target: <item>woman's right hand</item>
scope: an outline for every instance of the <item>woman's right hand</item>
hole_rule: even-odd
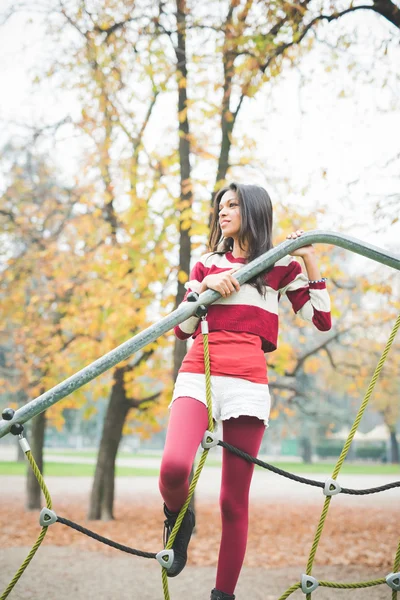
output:
[[[206,276],[202,282],[202,291],[208,288],[216,291],[220,293],[224,297],[228,297],[234,292],[240,290],[240,285],[236,278],[231,274],[238,269],[235,268],[219,273]]]

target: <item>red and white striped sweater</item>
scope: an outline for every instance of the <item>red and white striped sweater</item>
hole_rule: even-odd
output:
[[[330,301],[325,282],[310,283],[302,271],[300,264],[291,256],[287,256],[275,263],[271,271],[264,276],[267,284],[265,299],[259,293],[256,288],[248,284],[241,284],[239,292],[235,292],[226,298],[221,297],[208,307],[207,319],[210,331],[218,331],[222,330],[255,334],[261,338],[263,352],[270,352],[276,349],[278,336],[278,303],[282,295],[286,294],[292,305],[294,311],[306,320],[312,322],[319,331],[328,331],[331,327]],[[190,280],[185,286],[187,290],[183,302],[190,291],[199,291],[201,282],[207,275],[221,272],[246,263],[245,258],[234,258],[231,252],[223,254],[208,253],[203,255],[193,268],[190,275]],[[197,336],[201,332],[200,319],[193,316],[174,328],[175,335],[182,340]]]

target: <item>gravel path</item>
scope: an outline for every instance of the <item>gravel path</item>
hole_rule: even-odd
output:
[[[164,596],[161,581],[161,567],[154,561],[117,554],[107,556],[97,553],[76,551],[78,549],[43,546],[40,550],[25,574],[9,596],[11,600],[163,600]],[[299,580],[304,567],[290,567],[271,570],[267,568],[243,568],[236,592],[236,600],[277,600],[291,586]],[[187,566],[178,578],[168,580],[171,600],[208,600],[210,591],[214,584],[215,571],[214,567],[195,567]],[[355,590],[335,590],[320,587],[311,595],[317,600],[391,600],[391,591],[386,584],[370,588]],[[364,581],[382,577],[382,573],[355,566],[343,567],[316,567],[312,573],[321,580],[347,582]],[[28,548],[0,549],[0,592],[4,589],[14,574],[16,564],[21,564],[28,552]],[[298,589],[290,597],[298,600],[306,596]]]
[[[10,600],[129,600],[163,600],[160,566],[154,561],[130,556],[114,551],[105,553],[75,546],[55,546],[50,534],[10,596]],[[305,564],[298,566],[299,558],[292,554],[294,566],[271,568],[270,558],[282,551],[282,547],[266,545],[266,567],[244,567],[236,590],[236,600],[278,600],[287,589],[299,580]],[[287,502],[301,512],[310,511],[316,503],[315,518],[316,523],[323,500],[322,490],[296,483],[264,471],[257,471],[254,476],[251,493],[253,501],[278,506]],[[170,600],[209,600],[210,589],[214,586],[215,566],[193,566],[189,564],[178,578],[169,580]],[[390,571],[361,564],[339,564],[341,557],[333,543],[331,550],[328,544],[328,555],[333,563],[326,566],[314,565],[313,574],[317,579],[339,582],[365,581],[383,577]],[[116,496],[119,501],[159,503],[157,477],[125,477],[116,479]],[[56,506],[62,501],[68,503],[81,498],[86,507],[92,478],[47,477],[46,481]],[[392,514],[399,501],[399,488],[365,497],[340,496],[336,500],[346,506],[346,511],[377,510]],[[17,530],[6,539],[8,548],[0,547],[0,595],[31,549],[17,543]],[[336,590],[320,587],[312,594],[313,600],[390,600],[393,594],[386,584],[358,590]],[[6,507],[19,505],[25,496],[25,477],[0,477],[1,500]],[[197,500],[217,502],[219,490],[220,469],[208,468],[202,473],[197,490]],[[340,481],[344,487],[363,488],[381,485],[400,478],[393,476],[341,476]],[[370,547],[372,564],[377,564],[378,542],[382,542],[389,557],[395,547],[387,551],[385,533],[381,530]],[[313,518],[307,525],[307,548],[315,525]],[[298,589],[289,598],[304,599],[305,595]],[[300,519],[293,521],[285,518],[285,524],[290,529],[292,523],[298,525]],[[0,523],[5,534],[9,524],[0,517]],[[314,478],[323,481],[326,477],[319,475]],[[298,535],[297,530],[289,532],[291,536]],[[24,523],[28,521],[28,515],[23,515]],[[284,556],[290,556],[290,551],[286,550]],[[149,541],[149,547],[157,546]],[[367,530],[371,523],[366,523]]]

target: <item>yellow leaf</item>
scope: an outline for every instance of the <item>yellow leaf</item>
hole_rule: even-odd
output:
[[[182,284],[186,283],[188,280],[188,275],[185,271],[181,270],[180,270],[178,274],[178,281]]]
[[[187,119],[187,108],[184,109],[178,113],[179,122],[182,123]]]
[[[182,89],[183,88],[185,88],[187,84],[186,79],[186,78],[182,76],[182,77],[179,78],[178,83],[178,87]]]

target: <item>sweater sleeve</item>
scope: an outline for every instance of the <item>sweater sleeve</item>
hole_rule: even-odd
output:
[[[187,301],[187,297],[190,292],[194,291],[200,293],[201,283],[206,275],[206,269],[201,261],[198,261],[191,271],[189,281],[185,284],[186,292],[184,297],[182,303]],[[193,315],[178,325],[174,327],[174,332],[177,338],[183,341],[191,337],[196,330],[200,322],[200,318]]]
[[[279,291],[281,295],[286,294],[292,305],[293,311],[298,314],[305,320],[312,322],[317,329],[321,331],[327,331],[331,329],[331,309],[330,298],[327,290],[325,281],[315,283],[311,283],[302,271],[300,264],[296,260],[292,260],[288,266],[288,270],[280,284]]]

